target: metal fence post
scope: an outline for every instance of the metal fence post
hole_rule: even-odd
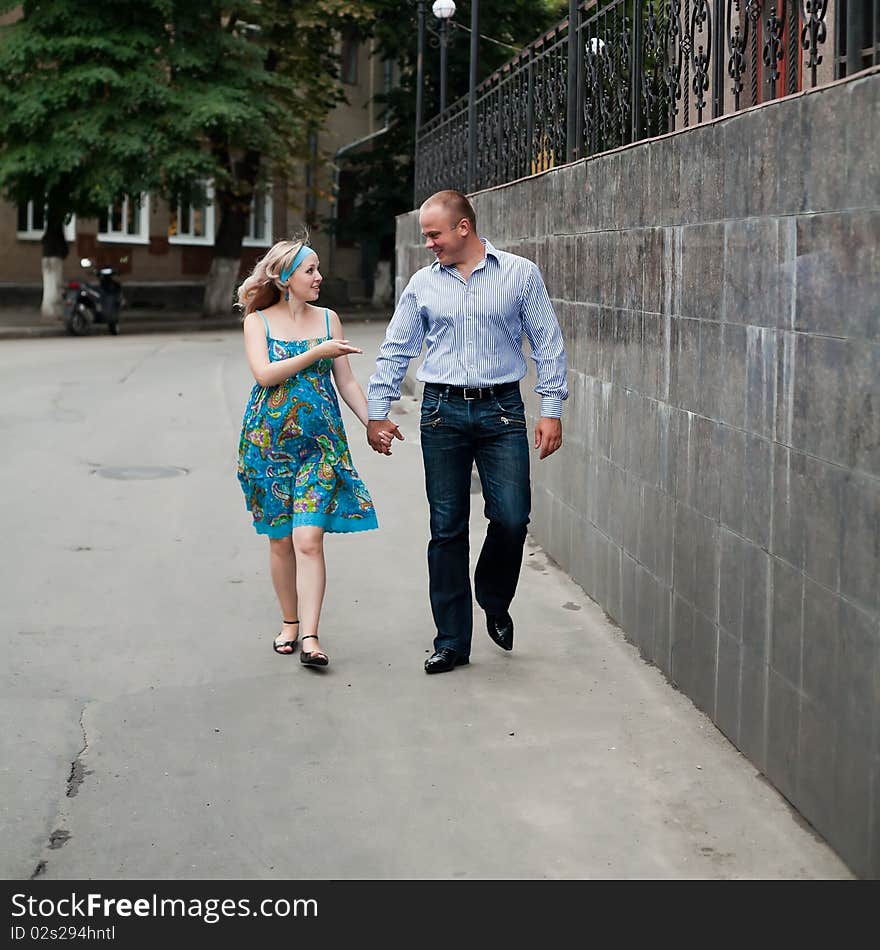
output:
[[[467,167],[467,191],[472,192],[475,187],[476,171],[477,127],[476,102],[476,93],[478,74],[479,29],[479,0],[472,0],[471,9],[470,58],[470,74],[468,108],[468,144]]]
[[[712,70],[712,118],[724,115],[724,82],[726,55],[726,29],[725,4],[724,0],[713,0],[712,17],[713,21],[712,46],[711,55],[713,59]]]
[[[527,163],[525,174],[528,175],[532,173],[534,140],[534,51],[531,47],[528,54],[528,76],[527,95],[526,114],[527,136],[526,140],[527,158]]]
[[[631,142],[636,142],[640,139],[642,94],[643,46],[642,0],[632,0],[632,46],[631,69]]]
[[[566,153],[567,161],[573,161],[577,156],[576,112],[577,98],[577,58],[578,10],[579,4],[578,0],[569,0],[567,51],[567,99],[566,122]]]

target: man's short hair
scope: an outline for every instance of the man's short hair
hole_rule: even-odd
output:
[[[465,195],[455,190],[443,190],[432,195],[422,203],[421,209],[434,205],[441,205],[449,214],[455,225],[463,219],[467,219],[470,223],[472,230],[476,232],[476,216],[473,206]]]

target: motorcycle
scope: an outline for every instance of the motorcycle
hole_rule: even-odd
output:
[[[120,311],[126,304],[121,285],[116,278],[120,271],[113,267],[98,267],[90,258],[81,258],[80,265],[98,278],[97,282],[79,281],[72,280],[68,282],[63,299],[63,317],[66,330],[71,335],[87,335],[95,324],[105,324],[110,334],[119,334]],[[128,259],[124,258],[119,263],[123,263]]]

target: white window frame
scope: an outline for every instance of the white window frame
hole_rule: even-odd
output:
[[[213,185],[206,185],[205,224],[205,234],[201,236],[190,233],[173,235],[168,235],[169,244],[178,245],[213,245],[215,238],[215,219],[214,192]],[[182,207],[179,203],[176,210],[178,222],[180,221]],[[190,221],[192,221],[192,205],[190,205],[191,214]]]
[[[242,244],[248,247],[270,247],[273,243],[273,199],[271,186],[267,186],[262,192],[264,204],[265,237],[257,238],[253,236],[255,221],[255,212],[254,203],[260,191],[256,193],[252,199],[247,228]]]
[[[132,234],[122,231],[98,231],[97,238],[99,242],[104,243],[149,244],[150,195],[144,192],[141,196],[141,207],[140,230],[138,234]],[[131,198],[127,195],[123,198],[122,217],[125,221],[128,216],[128,204]],[[111,220],[112,212],[112,206],[107,206],[108,226]]]
[[[44,233],[44,229],[35,229],[33,226],[33,219],[34,203],[32,199],[27,202],[27,222],[28,226],[27,230],[16,230],[16,236],[18,240],[29,241],[38,241],[42,239]],[[64,235],[65,239],[69,244],[76,240],[76,220],[75,215],[71,215],[70,219],[64,224]],[[16,225],[17,223],[19,205],[17,203],[16,208]],[[48,208],[44,208],[44,220],[48,212]]]

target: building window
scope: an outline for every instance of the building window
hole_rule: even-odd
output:
[[[359,41],[356,35],[351,34],[343,38],[340,59],[340,77],[342,82],[347,84],[354,85],[358,83],[358,67]]]
[[[16,237],[20,240],[31,240],[36,241],[41,240],[45,230],[47,209],[43,204],[32,201],[18,203],[17,211],[17,224]],[[75,216],[71,215],[69,219],[64,226],[64,236],[66,241],[71,242],[75,240]]]
[[[248,226],[243,241],[243,246],[270,246],[273,242],[272,201],[271,190],[263,188],[256,191],[252,200],[251,205]]]
[[[99,217],[98,238],[101,242],[149,243],[149,195],[143,194],[139,196],[126,196],[109,207],[106,213]]]
[[[168,232],[169,244],[213,244],[215,233],[213,191],[212,186],[205,186],[205,199],[191,203],[181,203],[171,210]]]

